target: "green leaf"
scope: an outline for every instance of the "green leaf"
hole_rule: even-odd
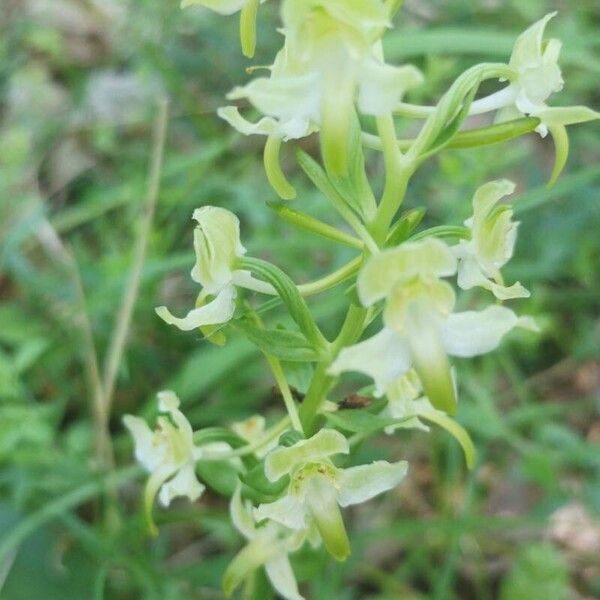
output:
[[[448,148],[457,149],[471,148],[505,142],[534,131],[540,124],[540,119],[533,117],[527,117],[493,125],[486,127],[463,131],[459,132],[448,144]]]
[[[260,259],[243,257],[239,261],[240,268],[249,270],[254,274],[272,285],[287,308],[292,318],[297,324],[309,342],[318,350],[326,348],[327,342],[321,333],[304,299],[300,294],[297,287],[289,277],[282,270],[268,262]]]
[[[393,226],[389,234],[385,244],[386,247],[394,247],[407,240],[416,227],[420,224],[426,213],[426,208],[417,208],[406,211],[402,214]]]
[[[373,433],[386,427],[401,424],[408,419],[398,419],[382,417],[363,409],[356,409],[354,410],[343,410],[331,413],[327,413],[325,417],[331,424],[338,428],[351,433]]]
[[[240,481],[250,488],[258,492],[263,495],[275,498],[281,495],[286,489],[289,484],[289,476],[282,477],[275,482],[269,481],[265,476],[263,463],[260,463],[247,472],[239,475]]]
[[[468,115],[472,103],[479,87],[481,80],[477,79],[472,85],[463,101],[462,107],[456,116],[441,130],[437,136],[420,157],[421,161],[427,159],[440,151],[450,143],[457,134]],[[457,97],[455,101],[459,99]]]
[[[234,323],[235,328],[239,329],[246,337],[262,351],[269,355],[281,360],[293,362],[313,362],[319,360],[319,355],[304,336],[300,333],[283,329],[267,330],[269,329],[262,329],[246,320],[241,320]]]
[[[345,197],[341,195],[335,185],[333,184],[323,168],[308,154],[298,148],[296,155],[299,165],[313,184],[332,204],[336,209],[341,212],[350,208],[354,211],[358,209],[355,205]]]
[[[267,205],[283,219],[295,226],[325,238],[354,248],[361,249],[364,247],[364,243],[359,239],[346,233],[311,216],[291,208],[280,202],[267,202]]]

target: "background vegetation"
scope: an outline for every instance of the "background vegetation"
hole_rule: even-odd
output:
[[[348,260],[346,251],[282,225],[264,203],[275,198],[262,172],[259,139],[241,139],[214,116],[226,90],[244,78],[235,22],[198,9],[180,13],[176,0],[2,0],[0,14],[0,597],[10,600],[68,598],[221,599],[220,576],[241,542],[229,523],[225,498],[209,492],[194,506],[183,502],[157,514],[162,535],[149,541],[140,516],[140,473],[132,466],[132,445],[120,422],[124,412],[153,416],[156,391],[171,387],[183,398],[184,410],[196,428],[280,410],[269,376],[256,350],[233,335],[223,350],[165,325],[153,313],[157,304],[185,308],[193,300],[190,214],[194,208],[211,202],[239,213],[247,246],[256,254],[274,260],[302,283]],[[517,253],[506,277],[522,280],[534,294],[518,308],[540,320],[542,335],[513,335],[498,353],[462,365],[460,420],[472,433],[480,452],[477,470],[467,473],[458,447],[446,434],[409,432],[381,438],[362,458],[410,459],[410,477],[398,490],[351,513],[353,554],[346,564],[336,564],[324,555],[298,555],[297,570],[309,599],[524,599],[600,598],[600,235],[600,141],[598,124],[572,128],[572,155],[566,175],[552,191],[544,186],[551,168],[552,144],[533,135],[511,144],[472,151],[448,152],[421,170],[408,192],[408,206],[427,204],[427,223],[460,222],[469,214],[472,191],[486,180],[508,176],[518,182],[517,213],[522,222]],[[565,103],[600,107],[600,6],[596,0],[579,1],[407,0],[396,31],[387,37],[387,55],[391,62],[415,61],[427,74],[427,83],[411,99],[432,103],[462,69],[482,59],[506,60],[518,32],[553,8],[562,9],[549,31],[564,41]],[[165,94],[171,102],[161,186],[124,353],[115,342],[115,327],[127,290],[134,291],[136,245],[144,234],[147,180],[157,99]],[[115,464],[105,473],[94,449],[105,425],[96,381],[110,376],[111,362],[118,366],[109,424]],[[288,162],[302,209],[330,221],[333,213],[294,169],[291,155]],[[277,2],[264,5],[257,64],[268,64],[280,41],[273,35]],[[342,287],[313,303],[324,321],[336,322],[345,299]],[[382,167],[373,155],[373,174]]]

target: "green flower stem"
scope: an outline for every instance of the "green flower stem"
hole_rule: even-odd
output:
[[[216,462],[225,461],[249,455],[254,453],[262,448],[278,437],[289,428],[292,422],[290,416],[286,416],[280,421],[269,429],[256,441],[231,451],[212,454],[206,454],[202,456],[202,461]]]
[[[356,233],[372,254],[376,254],[380,251],[377,244],[373,239],[370,233],[332,184],[327,174],[323,169],[313,158],[303,151],[299,150],[295,153],[300,166],[311,181],[315,186],[331,203],[334,208],[338,213]]]
[[[313,375],[310,386],[300,407],[299,413],[301,422],[304,430],[307,436],[312,436],[315,432],[315,419],[319,408],[324,400],[326,395],[334,380],[334,378],[326,373],[331,361],[319,363]]]
[[[278,214],[284,220],[298,227],[311,232],[315,234],[347,246],[362,250],[365,245],[363,241],[342,231],[315,218],[291,208],[280,202],[267,202],[268,206]]]
[[[360,268],[364,260],[364,256],[360,255],[337,270],[324,277],[309,283],[299,285],[298,290],[303,297],[308,297],[322,292],[334,287],[345,280],[353,276]]]
[[[319,409],[326,398],[327,393],[334,382],[335,378],[327,374],[328,369],[339,351],[344,347],[350,345],[358,340],[362,334],[368,319],[369,310],[352,304],[349,308],[340,332],[335,340],[331,345],[331,351],[328,359],[318,364],[307,393],[300,407],[300,418],[306,435],[312,435],[315,431],[314,425]]]
[[[376,118],[377,127],[383,150],[386,173],[383,195],[374,219],[370,226],[370,230],[375,240],[381,244],[385,241],[391,223],[404,198],[410,177],[414,171],[414,167],[405,158],[399,148],[398,144],[393,116],[391,114]]]
[[[497,124],[491,126],[464,131],[460,132],[448,143],[447,148],[452,149],[463,149],[495,144],[509,141],[531,132],[535,130],[540,124],[540,119],[533,117],[527,117],[511,121]],[[381,140],[378,136],[364,132],[362,135],[363,144],[368,148],[379,151],[383,151],[383,146]],[[415,140],[413,139],[403,139],[398,141],[398,146],[400,150],[408,150]]]
[[[303,428],[300,421],[296,405],[284,372],[281,365],[280,361],[276,358],[267,354],[264,354],[269,364],[277,384],[281,392],[287,412],[288,412],[292,426],[296,430],[303,433]]]

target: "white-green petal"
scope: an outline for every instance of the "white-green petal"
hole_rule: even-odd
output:
[[[246,250],[240,241],[240,225],[238,217],[230,211],[219,207],[205,206],[194,211],[193,218],[198,224],[194,231],[194,245],[196,256],[196,262],[191,272],[192,279],[202,285],[205,293],[215,295],[226,286],[231,283],[235,260],[245,254]]]
[[[373,257],[365,264],[358,277],[358,293],[361,301],[365,306],[369,306],[382,299],[387,297],[399,282],[406,281],[418,276],[425,277],[444,277],[453,275],[456,271],[457,265],[456,258],[449,247],[439,239],[431,237],[421,241],[404,243],[397,248],[386,250]]]
[[[519,317],[511,310],[506,307],[494,305],[480,311],[467,311],[450,315],[443,323],[441,333],[444,346],[446,350],[450,355],[462,357],[471,357],[481,355],[490,352],[499,346],[503,337],[515,327],[519,326],[531,329],[533,324],[530,319]]]
[[[457,398],[455,385],[442,336],[442,324],[445,320],[431,304],[423,301],[409,303],[405,323],[406,334],[413,366],[423,386],[425,394],[430,400],[434,407],[449,414],[454,414],[457,406]]]
[[[171,313],[168,308],[164,306],[158,307],[155,310],[158,316],[168,324],[173,325],[184,331],[190,331],[206,325],[214,325],[226,323],[231,320],[235,311],[235,299],[236,293],[233,284],[222,289],[212,301],[198,308],[192,309],[184,318],[178,318]]]
[[[510,286],[501,285],[486,277],[473,254],[466,255],[459,263],[457,282],[459,287],[464,290],[472,289],[474,287],[481,287],[492,292],[496,298],[502,301],[521,298],[526,298],[530,296],[530,292],[518,282]]]
[[[338,491],[331,480],[325,475],[313,475],[306,483],[306,502],[308,510],[319,532],[327,550],[336,560],[342,561],[346,559],[350,553],[350,545],[338,502]]]
[[[410,369],[410,359],[408,346],[405,339],[396,332],[388,328],[384,328],[379,333],[364,341],[343,349],[338,355],[329,370],[330,374],[337,375],[347,371],[354,371],[364,373],[373,379],[376,385],[378,395],[382,395],[389,384]]]
[[[234,526],[245,538],[249,540],[254,538],[256,533],[256,529],[252,515],[249,509],[245,506],[241,496],[241,485],[238,485],[235,490],[230,503],[230,514],[231,520]]]
[[[281,554],[265,563],[265,570],[270,581],[277,592],[286,600],[304,600],[304,597],[299,593],[297,583],[287,554]]]
[[[408,468],[408,463],[404,461],[393,463],[385,461],[376,461],[370,464],[357,466],[342,470],[339,483],[340,487],[338,502],[343,507],[362,503],[376,496],[397,486],[406,475]]]
[[[373,59],[368,59],[362,66],[359,82],[358,103],[359,110],[364,114],[381,115],[391,113],[402,98],[405,92],[423,83],[424,78],[420,70],[411,65],[395,67]]]
[[[235,286],[265,294],[271,295],[275,295],[277,294],[272,285],[268,283],[255,278],[252,275],[249,271],[243,270],[238,270],[233,273],[233,282]]]
[[[306,508],[295,495],[288,494],[273,502],[261,504],[254,510],[254,519],[259,522],[269,519],[292,530],[300,530],[306,527],[305,516],[306,518]]]
[[[541,19],[532,25],[517,38],[513,50],[510,62],[511,67],[517,69],[532,67],[536,67],[538,65],[542,52],[543,37],[547,23],[558,14],[553,12],[546,15]]]
[[[132,415],[125,415],[123,418],[123,423],[130,432],[134,440],[135,449],[134,452],[136,460],[149,472],[153,471],[164,461],[166,453],[165,446],[154,444],[155,434],[143,419]]]
[[[317,462],[333,455],[341,453],[348,454],[349,446],[347,439],[338,431],[331,429],[322,429],[308,440],[303,440],[290,447],[277,449],[271,452],[265,459],[265,475],[271,481],[276,481],[281,477],[292,472],[297,467],[312,462]]]
[[[197,479],[194,470],[194,462],[189,462],[180,468],[172,479],[164,483],[160,489],[159,496],[159,500],[162,505],[167,507],[173,498],[186,496],[191,502],[197,500],[205,490],[205,486],[200,483]]]
[[[574,106],[572,107],[547,107],[536,115],[548,127],[559,125],[568,126],[566,125],[578,124],[600,119],[600,113],[584,106]]]

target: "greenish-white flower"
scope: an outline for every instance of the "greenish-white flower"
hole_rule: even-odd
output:
[[[151,517],[152,505],[157,494],[162,505],[166,507],[174,497],[186,497],[192,502],[200,497],[206,487],[198,481],[195,472],[195,463],[202,457],[203,449],[195,446],[193,440],[193,432],[190,424],[179,408],[180,402],[173,391],[163,391],[158,394],[158,407],[161,414],[158,418],[155,431],[151,430],[143,419],[130,415],[124,416],[123,422],[132,435],[135,443],[135,458],[151,475],[146,485],[144,498],[145,510],[150,526],[154,531],[154,526]],[[214,443],[210,445],[210,450],[229,450],[228,444]]]
[[[500,300],[529,297],[529,292],[518,282],[510,286],[504,285],[500,270],[512,257],[517,236],[518,223],[512,220],[513,208],[505,204],[498,204],[504,197],[514,192],[515,184],[506,180],[487,183],[479,188],[473,198],[473,216],[464,223],[471,230],[471,239],[461,241],[454,249],[456,255],[459,259],[458,270],[458,285],[465,290],[478,286],[489,290]]]
[[[305,137],[320,128],[325,140],[333,140],[340,148],[346,143],[355,104],[363,114],[379,115],[391,112],[406,91],[422,82],[422,74],[413,66],[395,67],[384,63],[379,39],[389,24],[388,11],[381,0],[342,1],[307,0],[288,0],[281,6],[286,40],[271,69],[270,77],[261,77],[242,87],[235,88],[229,95],[228,99],[247,99],[264,117],[255,124],[243,118],[236,107],[230,106],[219,109],[219,115],[245,135],[260,134],[286,140]]]
[[[235,310],[236,286],[260,292],[273,294],[272,286],[253,278],[248,271],[240,270],[235,267],[236,260],[247,252],[240,240],[240,227],[238,217],[226,209],[210,206],[205,206],[194,211],[192,218],[198,222],[194,232],[194,246],[196,257],[196,262],[191,272],[192,279],[203,287],[194,308],[183,318],[174,317],[166,306],[157,307],[156,312],[165,322],[177,326],[180,330],[189,331],[200,327],[226,323],[232,318]]]
[[[310,531],[311,527],[317,529],[328,551],[338,560],[345,560],[351,551],[340,508],[364,502],[398,485],[407,472],[407,462],[391,463],[384,461],[343,469],[336,467],[330,458],[336,454],[349,454],[349,443],[341,433],[330,429],[323,429],[309,439],[300,441],[290,447],[273,450],[265,459],[265,475],[273,483],[287,474],[291,479],[286,495],[274,502],[260,505],[253,513],[258,522],[268,519],[295,531]]]
[[[230,504],[230,516],[235,527],[248,541],[247,545],[231,562],[224,575],[224,589],[227,596],[231,595],[235,588],[257,569],[263,566],[274,589],[286,600],[303,600],[303,596],[299,594],[297,583],[289,559],[289,554],[299,549],[304,544],[306,537],[306,532],[292,530],[272,521],[267,521],[257,525],[252,512],[252,507],[249,502],[243,503],[240,486],[237,487]]]
[[[535,327],[530,319],[517,317],[510,309],[500,306],[490,306],[483,310],[454,313],[455,295],[451,286],[440,278],[456,274],[457,260],[452,251],[446,244],[433,237],[417,242],[408,242],[397,248],[384,251],[367,262],[358,277],[358,294],[364,306],[371,306],[385,298],[386,303],[383,315],[384,328],[371,338],[342,350],[330,368],[330,374],[338,375],[345,371],[358,371],[373,377],[377,393],[384,395],[390,384],[413,368],[417,373],[427,396],[435,408],[453,414],[456,409],[456,393],[448,356],[470,357],[490,352],[498,346],[504,336],[516,326]]]
[[[403,375],[394,380],[386,388],[385,393],[387,403],[381,415],[402,421],[398,424],[386,427],[385,432],[389,434],[401,428],[414,428],[429,432],[429,427],[422,423],[418,415],[419,411],[436,411],[428,400],[423,394],[423,388],[415,370],[411,369]]]
[[[600,114],[584,106],[562,107],[549,107],[546,102],[553,94],[562,90],[564,86],[564,82],[559,64],[559,57],[562,45],[561,41],[557,39],[544,40],[544,34],[547,24],[557,13],[553,12],[540,19],[519,36],[515,43],[509,65],[514,71],[516,76],[508,87],[489,97],[473,103],[471,113],[483,112],[500,107],[497,117],[498,122],[518,118],[524,115],[537,117],[542,121],[537,130],[542,136],[546,136],[549,129],[598,119]]]

